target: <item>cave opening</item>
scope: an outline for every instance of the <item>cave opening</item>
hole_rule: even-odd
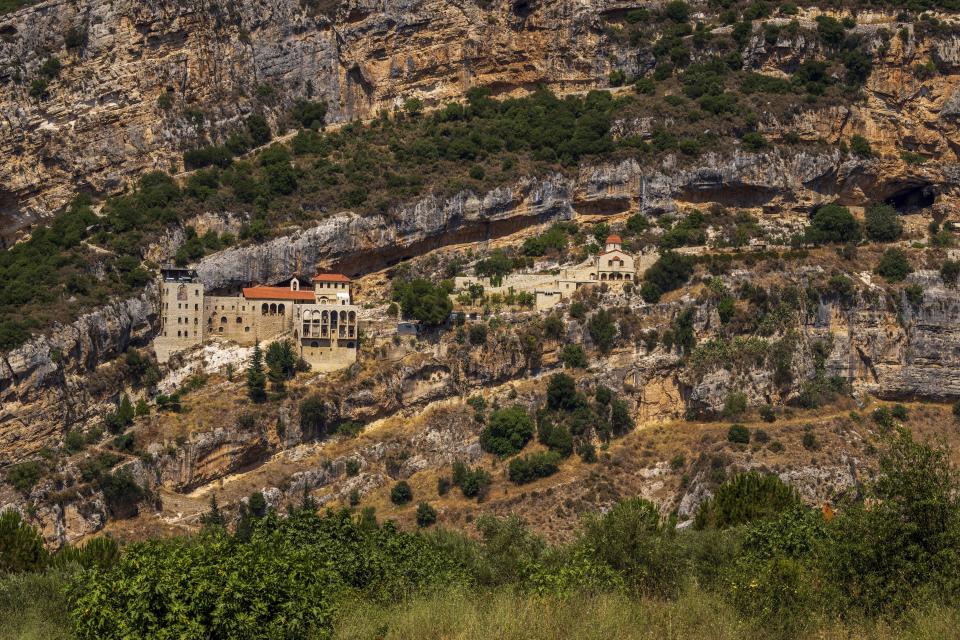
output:
[[[922,183],[908,186],[895,192],[884,200],[885,203],[890,205],[896,209],[898,213],[903,214],[913,213],[929,207],[933,205],[937,196],[936,188],[932,185],[928,183]]]

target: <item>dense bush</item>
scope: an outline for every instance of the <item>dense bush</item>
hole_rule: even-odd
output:
[[[814,215],[810,226],[807,231],[807,237],[810,242],[819,243],[844,243],[857,241],[860,237],[860,225],[847,208],[836,204],[830,204],[819,208]]]
[[[562,459],[560,453],[552,451],[529,454],[511,459],[508,469],[509,479],[516,484],[523,484],[531,482],[539,478],[547,477],[559,471],[559,464]]]
[[[580,344],[569,344],[564,346],[560,358],[565,367],[572,368],[586,368],[588,364],[587,355]]]
[[[883,204],[875,204],[868,207],[865,214],[865,230],[868,237],[873,240],[881,242],[889,242],[898,239],[902,234],[903,226],[895,209],[889,205]]]
[[[882,276],[890,282],[899,282],[905,279],[905,277],[914,271],[905,253],[899,249],[887,249],[881,257],[876,269],[876,273]]]
[[[772,517],[789,508],[800,504],[799,498],[795,490],[781,481],[776,475],[758,473],[753,471],[737,475],[723,483],[717,490],[713,497],[702,503],[696,514],[694,526],[699,529],[708,527],[721,529],[735,526],[761,519]]]
[[[491,415],[487,425],[480,435],[480,443],[483,450],[505,458],[520,451],[532,438],[534,434],[534,427],[532,419],[523,407],[518,405],[494,411]]]
[[[750,432],[748,428],[741,424],[734,424],[729,427],[727,435],[727,440],[732,443],[747,444],[750,442]]]
[[[172,637],[194,637],[198,634],[220,637],[331,637],[334,604],[349,588],[376,599],[401,597],[432,584],[449,584],[458,574],[450,560],[429,545],[424,538],[400,532],[390,525],[371,528],[344,512],[319,517],[311,511],[298,511],[286,519],[271,514],[253,522],[249,541],[240,541],[216,529],[196,539],[167,539],[128,546],[116,567],[106,571],[83,572],[77,575],[71,590],[78,637],[102,639],[164,635]]]
[[[663,294],[683,286],[693,273],[694,263],[690,257],[668,251],[659,257],[655,263],[645,272],[643,284],[641,288],[641,294],[646,302],[657,302]]]
[[[408,482],[402,480],[395,483],[391,490],[390,495],[391,502],[397,505],[403,505],[409,503],[413,498],[413,492]]]
[[[461,462],[456,462],[453,466],[452,481],[454,485],[460,488],[464,496],[470,498],[474,497],[483,498],[485,495],[492,481],[492,479],[488,472],[479,467],[471,468]]]
[[[449,296],[449,291],[444,285],[435,285],[428,280],[421,279],[393,281],[392,299],[399,304],[402,312],[406,317],[412,317],[429,326],[437,326],[447,321],[453,306]]]

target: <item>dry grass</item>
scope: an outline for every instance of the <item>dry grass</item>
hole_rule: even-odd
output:
[[[415,640],[432,639],[455,640],[557,640],[566,639],[589,640],[654,640],[689,639],[718,640],[774,637],[742,619],[717,595],[691,589],[675,601],[638,600],[615,594],[570,597],[566,599],[520,595],[507,591],[479,593],[460,591],[416,598],[398,605],[383,607],[366,602],[354,602],[345,606],[337,622],[335,637],[341,640]],[[932,608],[919,612],[898,624],[878,622],[859,623],[809,619],[809,627],[797,636],[798,640],[910,639],[921,640],[960,638],[960,611],[946,608]]]

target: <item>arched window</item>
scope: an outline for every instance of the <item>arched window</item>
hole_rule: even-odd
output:
[[[236,319],[236,323],[238,324],[242,324],[243,321],[241,316],[240,318],[239,315]]]
[[[177,300],[187,300],[187,289],[185,285],[181,283],[177,290]]]
[[[283,304],[279,304],[277,310],[279,315],[285,315],[285,305]]]
[[[222,324],[226,324],[227,322],[227,318],[224,316],[223,315],[220,319],[220,323]]]
[[[345,311],[340,311],[340,319],[341,323],[345,323],[347,320],[347,315]]]
[[[349,322],[355,322],[356,318],[356,314],[353,310],[348,314]]]
[[[275,304],[270,304],[270,315],[276,315],[277,313],[277,305]]]
[[[267,303],[263,303],[261,309],[262,315],[268,315],[269,309],[269,307]]]

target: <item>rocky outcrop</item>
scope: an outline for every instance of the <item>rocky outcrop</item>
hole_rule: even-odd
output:
[[[156,291],[152,285],[139,297],[109,304],[83,316],[70,324],[56,326],[47,334],[36,337],[19,348],[0,356],[0,460],[16,460],[59,440],[64,431],[90,417],[102,415],[105,403],[110,405],[127,381],[103,364],[122,354],[131,346],[145,346],[153,338],[156,319]]]
[[[351,0],[317,3],[328,10],[313,11],[298,0],[243,0],[226,6],[203,1],[48,0],[0,18],[0,154],[8,160],[0,169],[0,238],[11,238],[15,232],[65,203],[77,189],[98,194],[114,192],[143,170],[177,168],[183,150],[208,139],[217,140],[254,110],[266,113],[277,130],[295,99],[306,98],[327,102],[331,122],[361,118],[400,106],[406,98],[418,97],[428,105],[457,98],[470,86],[487,85],[502,93],[543,83],[561,89],[602,85],[613,63],[636,73],[635,62],[605,36],[597,19],[606,1],[551,0],[524,4],[429,0]],[[56,56],[64,66],[41,101],[29,95],[30,86],[48,56]],[[80,43],[66,40],[70,32],[83,35]]]

